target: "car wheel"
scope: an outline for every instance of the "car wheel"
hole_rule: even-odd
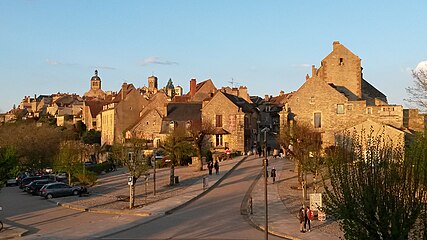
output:
[[[73,196],[74,194],[75,196],[79,194],[79,191],[78,190],[74,190],[73,192]]]
[[[53,197],[53,195],[51,194],[47,194],[46,197],[46,199],[52,199]]]

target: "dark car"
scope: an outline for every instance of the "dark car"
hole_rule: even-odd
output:
[[[77,186],[72,187],[64,183],[60,182],[55,182],[57,183],[50,183],[43,186],[40,190],[40,195],[46,199],[50,199],[54,197],[68,196],[75,195],[79,195],[80,193],[81,187]]]
[[[25,186],[33,181],[38,180],[55,180],[55,177],[51,175],[42,175],[40,176],[35,176],[27,177],[21,180],[20,185],[19,187],[25,191]]]
[[[46,184],[54,182],[54,180],[50,180],[48,179],[46,180],[37,180],[33,181],[25,186],[25,191],[30,194],[35,195],[39,195],[39,190]]]

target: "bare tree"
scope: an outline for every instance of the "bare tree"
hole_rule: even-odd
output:
[[[193,145],[196,151],[197,163],[196,162],[198,171],[203,171],[203,165],[202,156],[203,148],[207,145],[206,136],[207,136],[213,133],[213,129],[214,129],[211,123],[207,121],[204,122],[202,122],[192,123],[190,127],[189,125],[188,131],[191,137]]]
[[[404,100],[419,107],[421,111],[426,112],[427,110],[427,73],[423,70],[414,70],[412,73],[414,81],[414,85],[410,87],[407,87],[406,90],[409,96],[409,98]]]

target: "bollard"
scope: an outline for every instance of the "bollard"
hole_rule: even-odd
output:
[[[209,186],[209,182],[207,177],[203,177],[203,183],[202,181],[203,187],[204,192],[208,187]]]
[[[253,201],[252,197],[250,197],[249,201],[250,211],[251,216],[253,213]]]

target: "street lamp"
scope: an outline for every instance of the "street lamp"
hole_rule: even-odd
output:
[[[265,158],[263,162],[264,180],[264,191],[265,209],[265,239],[268,240],[268,207],[267,188],[267,160],[268,162],[267,155],[267,133],[270,129],[267,127],[263,128],[260,132],[264,132],[264,152]]]

